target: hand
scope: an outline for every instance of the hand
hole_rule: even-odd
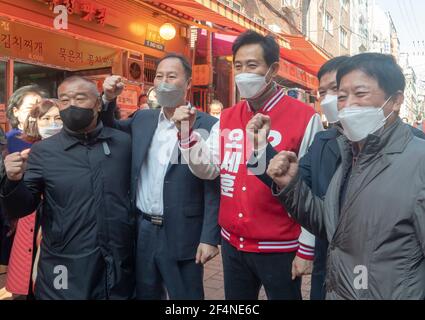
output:
[[[197,250],[196,257],[196,263],[198,264],[200,263],[204,265],[205,264],[219,254],[219,250],[217,246],[207,245],[209,244],[200,243]]]
[[[196,108],[192,107],[190,110],[187,106],[187,105],[177,107],[172,118],[171,119],[175,124],[177,128],[180,132],[188,127],[188,130],[192,129],[196,119]]]
[[[246,127],[246,132],[249,139],[251,143],[253,143],[255,150],[261,149],[267,145],[268,139],[267,141],[270,131],[271,121],[269,116],[258,113],[249,121]]]
[[[304,275],[308,275],[312,273],[312,271],[313,261],[303,259],[297,256],[296,256],[294,260],[293,259],[292,270],[292,280],[294,280],[298,277],[300,277]]]
[[[18,181],[22,180],[25,171],[30,149],[27,149],[21,152],[18,152],[7,155],[4,161],[4,164],[7,177],[10,181]]]
[[[112,76],[107,77],[104,81],[103,86],[103,90],[105,98],[109,101],[113,100],[121,94],[124,88],[124,84],[123,80],[121,76],[112,75]]]
[[[6,235],[8,237],[14,236],[12,235],[15,234],[17,227],[17,226],[19,219],[11,219],[13,220],[9,220],[9,226],[10,224],[9,230]]]
[[[292,152],[286,151],[282,151],[271,160],[266,173],[270,176],[280,189],[285,188],[292,180],[296,175],[298,171],[298,160],[296,154]]]

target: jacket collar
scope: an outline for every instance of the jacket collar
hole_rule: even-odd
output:
[[[393,160],[390,154],[400,153],[404,151],[406,147],[413,137],[411,130],[398,118],[395,122],[385,129],[380,136],[374,135],[369,135],[366,140],[365,144],[358,158],[358,166],[363,167],[357,172],[362,172],[362,175],[357,175],[357,178],[349,178],[358,180],[355,184],[354,181],[347,190],[346,198],[342,209],[344,212],[348,210],[363,190],[378,176],[391,165]],[[351,145],[346,137],[342,136],[338,139],[338,143],[341,149],[342,161],[342,177],[345,177],[351,166],[353,155]]]
[[[64,150],[68,150],[77,144],[87,145],[91,145],[96,143],[97,141],[110,139],[112,136],[110,132],[106,131],[104,127],[102,122],[100,121],[97,126],[94,130],[88,133],[77,133],[70,130],[64,127],[60,134],[61,139]]]
[[[383,130],[381,135],[376,135],[372,134],[367,137],[365,144],[362,151],[363,154],[371,155],[379,153],[387,154],[400,153],[404,150],[407,144],[412,138],[412,134],[410,130],[403,124],[401,119],[397,118],[395,122],[388,127]]]
[[[341,134],[341,133],[338,128],[334,126],[326,130],[321,132],[320,139],[323,140],[332,140],[338,138]]]

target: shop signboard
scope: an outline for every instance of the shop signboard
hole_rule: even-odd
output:
[[[56,66],[71,70],[82,70],[103,68],[110,67],[120,62],[120,50],[103,46],[87,41],[71,37],[64,32],[54,32],[47,30],[26,25],[22,23],[11,21],[5,18],[0,18],[0,55],[11,58],[37,62],[44,64]]]
[[[159,27],[148,23],[147,27],[146,36],[144,44],[146,46],[160,51],[164,51],[165,49],[165,40],[161,38],[159,31]]]
[[[318,85],[318,81],[315,76],[308,73],[297,66],[285,60],[281,59],[280,62],[280,67],[278,75],[283,78],[287,79],[293,82],[300,84],[305,87],[311,89],[317,89]]]

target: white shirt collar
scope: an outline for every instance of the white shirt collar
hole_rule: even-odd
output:
[[[167,118],[163,110],[163,108],[162,107],[159,115],[158,125],[159,124],[161,124],[166,123],[166,124],[174,127],[175,125],[173,121],[168,119]]]

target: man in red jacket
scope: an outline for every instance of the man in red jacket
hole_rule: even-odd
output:
[[[173,119],[180,132],[180,144],[183,157],[188,163],[193,173],[201,179],[213,179],[221,175],[221,191],[219,223],[222,228],[222,251],[226,299],[257,299],[262,284],[269,299],[301,299],[301,276],[311,272],[311,262],[314,257],[314,237],[298,225],[287,213],[271,194],[270,189],[255,176],[264,174],[265,170],[253,174],[248,161],[255,150],[257,155],[266,152],[266,148],[273,148],[277,151],[290,150],[300,155],[304,154],[313,140],[315,133],[322,129],[320,118],[311,107],[286,95],[284,91],[272,80],[279,70],[279,46],[271,36],[264,36],[252,31],[247,31],[238,37],[233,46],[235,81],[243,100],[231,108],[224,110],[218,123],[212,130],[208,140],[204,141],[199,133],[184,129],[193,125],[196,111],[183,106],[177,109]]]

